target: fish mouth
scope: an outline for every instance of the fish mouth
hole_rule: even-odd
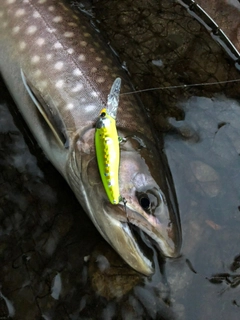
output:
[[[97,223],[95,224],[98,228],[100,232],[107,241],[115,250],[122,258],[125,262],[138,272],[146,276],[150,276],[154,273],[154,269],[152,261],[152,253],[148,244],[149,242],[145,237],[141,235],[139,231],[140,229],[134,226],[131,222],[126,219],[122,213],[122,205],[112,205],[108,202],[104,202],[103,210],[104,214],[101,220],[105,223],[100,225],[100,221],[96,221]]]
[[[146,275],[151,275],[154,271],[154,266],[152,265],[152,261],[153,253],[151,249],[152,242],[149,236],[140,229],[140,228],[133,224],[129,222],[124,222],[120,221],[122,228],[128,237],[133,239],[134,241],[134,245],[136,249],[136,254],[138,254],[142,260],[146,263],[149,269],[149,272],[146,272]]]
[[[108,238],[107,240],[121,256],[125,261],[137,271],[146,275],[151,275],[154,271],[154,267],[152,264],[153,258],[153,247],[157,248],[165,257],[175,257],[179,255],[174,242],[167,233],[168,231],[159,224],[158,229],[152,225],[139,213],[130,208],[120,204],[113,207],[110,203],[105,203],[104,206],[105,210],[104,211],[108,218],[109,219],[117,221],[118,225],[118,232],[122,233],[123,244],[117,242],[115,238]],[[121,250],[124,246],[124,242],[128,244],[123,251]]]
[[[115,218],[124,223],[128,223],[131,226],[135,226],[135,229],[138,228],[143,231],[146,236],[155,244],[165,257],[174,258],[179,255],[179,251],[173,239],[173,231],[171,228],[170,224],[160,223],[157,218],[152,215],[149,220],[147,214],[143,215],[127,204],[126,206],[122,205],[118,205],[118,210],[112,210],[112,215],[113,213]],[[147,216],[147,218],[144,217]]]

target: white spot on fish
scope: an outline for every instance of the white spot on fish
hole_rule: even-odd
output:
[[[87,104],[84,108],[85,111],[87,112],[91,112],[95,110],[96,110],[96,105],[90,104],[88,106]]]
[[[46,88],[48,85],[47,81],[42,81],[38,82],[38,83],[42,89]]]
[[[7,0],[7,4],[11,4],[16,2],[16,0]]]
[[[69,102],[66,106],[66,109],[71,110],[74,108],[74,104],[70,103]]]
[[[104,83],[105,82],[105,78],[101,77],[98,77],[96,80],[97,83]]]
[[[73,88],[71,91],[74,92],[78,92],[82,90],[83,86],[81,83],[79,83],[74,87]]]
[[[2,25],[4,29],[5,28],[8,26],[8,22],[4,22]]]
[[[0,17],[3,17],[3,13],[4,15],[3,11],[0,11]]]
[[[47,54],[46,57],[47,60],[51,60],[52,58],[52,54]]]
[[[57,29],[51,28],[47,28],[47,31],[50,33],[54,33],[56,30]]]
[[[53,10],[54,12],[55,8],[54,6],[50,6],[49,5],[48,10],[52,12]]]
[[[97,68],[95,67],[94,67],[91,69],[91,73],[93,73],[97,72]]]
[[[53,22],[59,23],[59,22],[63,21],[63,18],[61,16],[57,16],[53,18]]]
[[[57,88],[62,88],[64,85],[64,80],[58,80],[55,85]]]
[[[84,37],[90,37],[91,35],[90,34],[85,32],[84,34],[83,32]]]
[[[77,24],[73,22],[69,22],[68,25],[73,27],[77,27],[78,25]]]
[[[20,30],[20,27],[19,26],[15,26],[12,31],[13,31],[13,34],[17,34]]]
[[[15,16],[19,17],[24,15],[26,13],[25,9],[18,9],[15,14]]]
[[[79,17],[77,15],[73,14],[72,16],[75,20],[79,20]]]
[[[39,77],[42,73],[40,69],[39,69],[35,71],[34,74],[35,77]]]
[[[107,71],[108,69],[109,71],[109,67],[106,65],[104,65],[103,68],[103,70]]]
[[[31,63],[35,64],[39,62],[40,61],[40,57],[36,55],[32,57],[31,62]]]
[[[32,24],[29,28],[28,26],[26,33],[29,34],[33,34],[37,31],[37,27],[33,25]]]
[[[78,56],[78,60],[81,61],[86,61],[86,56],[83,54],[81,54]]]
[[[45,39],[43,38],[38,38],[36,41],[37,45],[41,46],[45,43]]]
[[[65,37],[69,38],[74,37],[74,33],[72,32],[65,32],[64,34],[64,38]]]
[[[46,0],[39,0],[38,3],[41,4],[46,3],[48,1]]]
[[[101,45],[97,42],[94,42],[94,44],[98,49],[100,46]]]
[[[54,44],[54,48],[57,49],[63,48],[62,44],[59,42],[57,42]]]
[[[96,61],[101,62],[102,60],[102,58],[98,57],[96,57]]]
[[[26,42],[22,41],[19,43],[19,46],[20,50],[24,50],[26,47]]]
[[[67,51],[69,54],[73,54],[74,52],[75,51],[71,48],[70,47]]]
[[[60,62],[57,62],[54,66],[55,69],[60,70],[63,68],[64,63],[62,61],[58,61]]]
[[[38,18],[42,16],[38,13],[40,12],[34,11],[33,16],[34,18]]]
[[[86,45],[87,47],[87,42],[85,41],[80,41],[80,45],[85,47]]]
[[[62,6],[65,11],[69,11],[69,10],[62,2],[58,3]]]
[[[94,97],[98,97],[99,96],[99,92],[91,92],[91,96]]]
[[[29,0],[23,0],[23,3],[29,3]]]
[[[81,73],[80,69],[76,68],[75,70],[74,68],[73,75],[77,76],[81,76],[82,75],[82,71]]]

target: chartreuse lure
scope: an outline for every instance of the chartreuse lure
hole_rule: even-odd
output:
[[[107,108],[102,109],[99,117],[96,123],[95,140],[95,144],[97,160],[100,173],[103,184],[109,200],[113,204],[118,204],[121,198],[119,192],[119,183],[118,179],[119,167],[119,160],[120,154],[119,141],[116,126],[116,120],[117,110],[119,103],[119,98],[121,83],[121,79],[117,78],[114,82],[111,89],[109,96],[108,94]]]

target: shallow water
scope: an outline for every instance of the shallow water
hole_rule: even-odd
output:
[[[234,278],[238,278],[238,270],[230,270],[235,258],[239,253],[239,244],[238,240],[240,223],[239,200],[240,183],[239,178],[239,155],[240,147],[239,143],[240,129],[240,104],[235,100],[231,100],[222,95],[211,98],[193,97],[180,105],[186,113],[185,123],[194,128],[199,137],[199,141],[193,143],[168,136],[165,140],[165,146],[176,187],[181,211],[183,238],[182,256],[179,261],[171,262],[166,268],[172,288],[172,298],[182,304],[183,314],[182,319],[238,319],[239,315],[238,284],[234,287]]]
[[[179,259],[163,261],[158,253],[154,251],[155,273],[151,278],[142,277],[127,266],[102,239],[83,211],[65,182],[47,160],[36,145],[17,112],[1,80],[0,113],[0,269],[0,318],[25,319],[195,319],[239,319],[239,247],[238,242],[240,223],[240,181],[239,177],[240,131],[239,84],[160,91],[140,95],[152,114],[160,135],[164,131],[165,149],[173,176],[179,203],[183,234],[182,255]],[[95,8],[98,19],[102,18],[101,27],[107,32],[113,46],[119,53],[122,60],[126,60],[135,85],[141,88],[230,79],[239,77],[233,63],[197,22],[192,19],[181,6],[168,1],[162,1],[159,8],[155,1],[148,1],[147,7],[141,1],[136,7],[130,6],[128,1],[100,1],[100,7]],[[170,116],[170,125],[163,120]]]

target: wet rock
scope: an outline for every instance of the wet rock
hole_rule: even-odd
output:
[[[196,143],[199,142],[200,138],[199,135],[196,130],[192,129],[194,128],[192,127],[185,122],[187,121],[177,121],[173,118],[170,118],[168,119],[169,123],[170,128],[171,126],[171,131],[169,128],[170,133],[176,133],[180,137],[190,142]]]
[[[105,242],[96,247],[94,251],[91,255],[89,262],[89,277],[93,288],[100,296],[104,297],[109,300],[116,298],[121,298],[126,294],[133,289],[136,284],[142,281],[142,276],[135,271],[126,264]]]
[[[9,312],[5,299],[2,297],[0,297],[0,319],[6,320],[4,319],[9,319]]]
[[[199,188],[199,192],[203,192],[210,197],[214,197],[217,196],[220,191],[220,181],[219,177],[217,173],[213,168],[206,164],[200,161],[192,161],[190,165],[193,173],[201,188],[200,190]]]
[[[198,181],[205,182],[210,182],[219,180],[218,174],[217,173],[213,168],[206,164],[200,161],[193,161],[192,163],[191,161],[191,166],[193,173]]]
[[[132,295],[130,295],[128,299],[125,302],[121,313],[122,319],[130,320],[134,320],[143,319],[144,315],[144,308],[138,300],[137,298]]]
[[[28,319],[34,319],[38,317],[39,317],[39,309],[36,302],[34,293],[32,290],[31,286],[27,285],[22,287],[21,287],[16,290],[13,292],[11,292],[11,301],[13,304],[15,312],[14,318],[21,320]],[[19,299],[19,296],[21,296],[21,299]]]
[[[53,280],[53,281],[51,289],[51,296],[56,300],[58,300],[62,290],[62,283],[61,274],[59,273],[57,273]]]

